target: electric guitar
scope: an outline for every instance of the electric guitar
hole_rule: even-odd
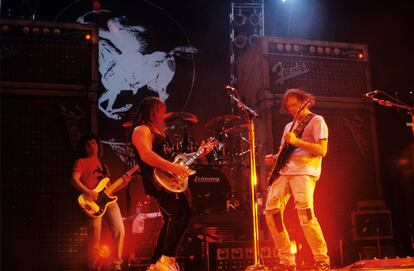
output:
[[[293,152],[296,148],[294,145],[289,144],[285,142],[281,149],[271,170],[268,176],[267,182],[269,187],[273,182],[275,180],[280,176],[279,172],[284,166]],[[295,125],[297,121],[297,119],[300,113],[310,104],[310,100],[307,100],[296,113],[291,126],[288,132],[292,132]]]
[[[78,203],[82,210],[89,216],[93,218],[97,218],[104,215],[109,205],[115,203],[119,197],[112,195],[112,192],[121,185],[122,185],[124,181],[122,177],[118,179],[112,184],[108,188],[107,185],[110,180],[108,177],[103,178],[93,190],[98,193],[98,198],[95,202],[89,195],[82,193],[78,198]],[[139,166],[137,164],[122,175],[126,174],[130,176],[134,173],[139,170]]]
[[[170,193],[180,193],[185,191],[188,187],[188,177],[182,178],[176,175],[169,171],[165,171],[155,167],[153,175],[155,183],[158,187]],[[203,154],[209,153],[213,148],[220,143],[214,138],[210,138],[207,142],[204,147],[200,148],[191,156],[179,155],[176,156],[173,163],[182,165],[190,170],[189,176],[193,175],[197,172],[189,168],[190,165]]]

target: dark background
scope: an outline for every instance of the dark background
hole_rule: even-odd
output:
[[[413,106],[414,79],[412,66],[414,62],[414,35],[412,17],[414,9],[410,1],[387,2],[377,1],[293,1],[290,7],[288,2],[265,0],[265,36],[274,36],[362,44],[368,45],[372,84],[372,90],[379,89]],[[177,58],[177,72],[168,90],[179,94],[167,102],[170,111],[190,111],[200,118],[199,124],[189,130],[195,138],[200,139],[206,136],[207,132],[203,125],[207,121],[216,116],[230,113],[230,105],[226,94],[223,90],[223,85],[229,82],[229,23],[230,1],[132,1],[122,1],[102,1],[102,8],[109,9],[115,14],[126,15],[132,24],[141,24],[150,25],[148,51],[170,51],[174,46],[185,45],[189,42],[200,51],[195,60],[196,69],[194,86],[191,90],[192,66],[191,60]],[[397,253],[400,256],[412,255],[411,242],[414,225],[414,205],[412,197],[414,192],[412,160],[413,136],[407,124],[412,121],[406,111],[375,105],[379,148],[383,196],[392,215]],[[10,1],[2,1],[1,16],[26,20],[34,10],[37,20],[70,22],[91,9],[89,1]],[[108,120],[99,114],[99,122],[114,130],[122,131],[120,126],[123,122]],[[123,132],[113,135],[100,128],[100,136],[106,139],[113,136],[120,141],[125,141]],[[135,99],[135,105],[140,98],[124,93],[125,98]],[[187,105],[183,102],[192,90],[192,94]],[[113,156],[108,158],[115,164],[120,164]],[[289,26],[289,7],[291,11]],[[209,99],[205,99],[207,92]]]

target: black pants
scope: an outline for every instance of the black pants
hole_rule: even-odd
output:
[[[151,262],[154,263],[163,255],[171,257],[175,257],[177,248],[186,229],[190,218],[191,210],[184,193],[176,194],[170,194],[160,190],[155,198],[159,206],[163,219],[163,225],[159,234],[156,245],[151,258]]]

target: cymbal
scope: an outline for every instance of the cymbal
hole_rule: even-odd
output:
[[[222,133],[231,134],[239,133],[248,128],[248,123],[243,123],[245,124],[236,125],[234,126],[223,130]]]
[[[198,122],[198,118],[193,114],[188,112],[170,112],[166,114],[165,122],[168,123],[178,122],[183,121],[187,124],[195,124]]]
[[[208,121],[205,125],[206,128],[212,131],[215,130],[222,129],[231,126],[235,125],[242,122],[243,121],[241,117],[236,115],[220,115],[222,116],[218,116]]]

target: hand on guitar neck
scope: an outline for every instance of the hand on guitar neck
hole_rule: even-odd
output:
[[[284,135],[284,141],[289,144],[296,146],[299,140],[296,135],[292,132],[289,132]]]

